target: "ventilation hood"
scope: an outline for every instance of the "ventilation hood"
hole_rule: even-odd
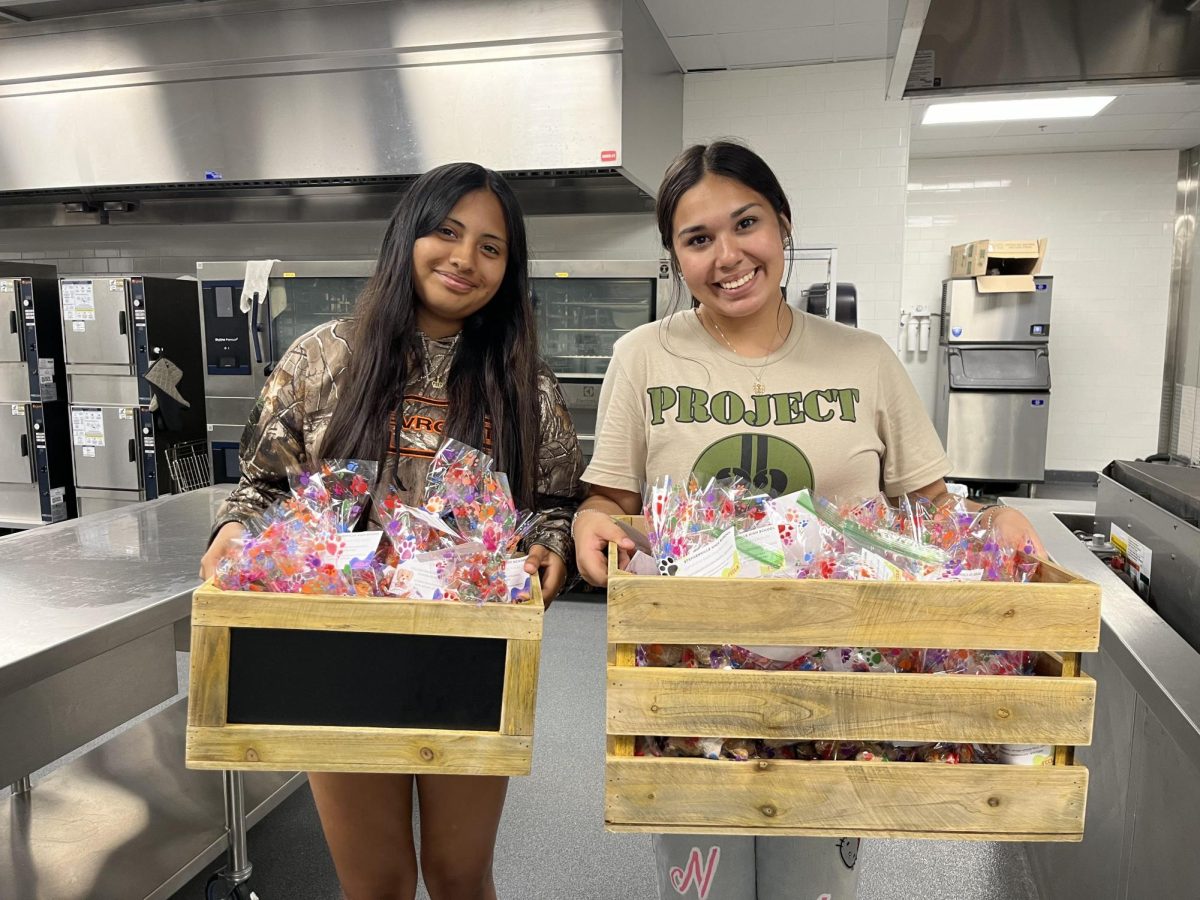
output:
[[[82,203],[85,210],[153,209],[172,199],[198,208],[207,200],[268,197],[284,216],[295,214],[294,198],[330,198],[345,215],[360,202],[373,211],[385,209],[395,191],[423,171],[449,161],[474,160],[507,174],[523,196],[527,212],[647,210],[666,165],[678,151],[682,125],[682,74],[641,0],[415,0],[411,2],[305,3],[300,0],[216,0],[0,26],[0,225],[37,218],[42,225],[62,219],[63,203]]]
[[[1044,87],[1076,87],[1098,84],[1200,81],[1200,3],[1195,0],[908,0],[904,28],[910,34],[900,37],[896,61],[899,67],[914,59],[911,73],[904,67],[904,97],[923,98],[977,92],[999,92]],[[898,96],[894,77],[888,96]],[[909,36],[919,29],[919,41]]]

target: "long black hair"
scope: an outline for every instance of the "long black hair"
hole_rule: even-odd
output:
[[[487,418],[498,467],[507,473],[516,503],[526,508],[534,508],[539,443],[538,360],[536,329],[528,280],[528,250],[523,215],[511,187],[495,172],[473,163],[456,163],[440,166],[419,177],[400,201],[388,223],[375,270],[357,301],[351,334],[352,358],[320,450],[325,458],[355,457],[381,460],[386,453],[389,412],[401,422],[404,387],[411,367],[422,356],[416,316],[418,302],[413,273],[413,251],[416,240],[435,231],[464,194],[483,189],[495,194],[502,209],[508,237],[508,256],[504,276],[492,300],[465,320],[447,380],[448,415],[445,435],[482,449]]]

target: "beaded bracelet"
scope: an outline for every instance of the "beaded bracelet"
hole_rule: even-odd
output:
[[[574,512],[571,522],[571,532],[573,537],[575,525],[578,519],[583,513],[592,512],[598,513],[604,515],[610,519],[612,518],[611,514],[594,507],[580,507]]]

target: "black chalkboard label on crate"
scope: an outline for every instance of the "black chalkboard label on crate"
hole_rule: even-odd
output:
[[[500,727],[507,640],[448,636],[235,627],[231,629],[227,721],[231,724],[273,724],[495,731]]]

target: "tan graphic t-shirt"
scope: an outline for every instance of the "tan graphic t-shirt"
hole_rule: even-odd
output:
[[[638,328],[618,340],[601,390],[595,452],[581,480],[597,485],[637,492],[666,475],[682,480],[694,471],[702,484],[710,477],[740,476],[776,496],[807,488],[829,498],[858,499],[883,491],[893,497],[925,486],[945,476],[952,468],[924,407],[900,361],[880,336],[793,310],[793,326],[783,346],[765,359],[747,359],[716,343],[690,309]],[[753,393],[760,374],[765,393]]]

